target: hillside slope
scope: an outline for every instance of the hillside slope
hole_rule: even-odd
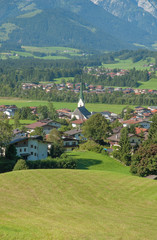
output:
[[[50,46],[62,46],[88,49],[111,50],[117,50],[129,48],[134,48],[133,43],[149,45],[150,47],[154,41],[154,33],[151,34],[146,31],[127,21],[122,20],[105,9],[96,5],[90,0],[50,0],[46,1],[40,0],[28,0],[30,1],[18,0],[15,1],[11,0],[2,0],[0,4],[0,43],[8,42],[17,45]]]
[[[157,23],[157,1],[155,0],[116,0],[112,1],[108,0],[91,0],[92,2],[101,7],[110,13],[119,18],[129,23],[133,24],[137,27],[146,31],[150,34],[154,34],[154,36],[157,35],[157,27],[156,29]]]
[[[59,240],[71,240],[75,239],[86,240],[92,239],[100,240],[104,239],[139,240],[147,239],[148,240],[156,240],[157,204],[157,183],[150,180],[129,176],[118,173],[102,171],[60,170],[38,170],[30,171],[18,171],[0,175],[0,239],[3,240],[29,240]]]

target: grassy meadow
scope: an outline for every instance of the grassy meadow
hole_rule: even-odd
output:
[[[155,63],[155,59],[153,58],[150,59],[150,62],[147,61],[149,60],[143,60],[133,63],[132,59],[131,58],[129,59],[124,60],[116,59],[115,58],[116,62],[117,63],[111,64],[103,64],[103,67],[111,69],[117,68],[122,69],[129,69],[136,68],[138,70],[150,69],[150,67],[144,67],[145,64],[149,65],[147,64],[151,63]]]
[[[29,107],[33,106],[46,105],[49,103],[47,101],[29,100],[20,99],[16,98],[0,98],[0,105],[10,105],[14,104],[18,107],[24,107],[29,106]],[[86,107],[89,111],[110,111],[119,114],[122,110],[122,109],[126,107],[126,105],[102,104],[92,103],[88,103],[87,102]],[[57,109],[64,108],[68,108],[72,110],[73,110],[77,107],[77,103],[61,102],[53,102],[55,108]],[[133,106],[129,106],[133,108],[135,107]]]
[[[157,78],[153,78],[148,81],[146,82],[140,82],[141,85],[137,88],[142,89],[152,89],[157,90]]]
[[[68,154],[77,160],[77,165],[78,169],[94,170],[107,171],[117,172],[129,175],[131,175],[130,171],[129,170],[130,168],[123,165],[118,161],[114,159],[109,156],[104,155],[93,152],[88,152],[72,151],[74,152],[69,152]]]
[[[85,240],[156,240],[157,232],[157,182],[151,180],[140,178],[114,171],[109,171],[87,170],[57,170],[33,170],[19,171],[2,174],[0,176],[0,239],[5,240]]]

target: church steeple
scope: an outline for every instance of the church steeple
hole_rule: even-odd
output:
[[[83,92],[83,85],[81,81],[80,89],[80,93],[79,98],[78,107],[82,107],[85,106]]]

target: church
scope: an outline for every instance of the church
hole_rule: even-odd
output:
[[[85,105],[83,93],[83,85],[81,82],[80,89],[80,93],[79,97],[78,106],[72,114],[72,118],[74,118],[75,116],[75,118],[80,120],[84,120],[88,119],[91,115],[91,114],[85,107]]]

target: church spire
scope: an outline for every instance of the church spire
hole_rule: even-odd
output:
[[[80,93],[79,98],[78,107],[82,107],[85,106],[84,100],[83,89],[83,84],[81,81],[80,88]]]

